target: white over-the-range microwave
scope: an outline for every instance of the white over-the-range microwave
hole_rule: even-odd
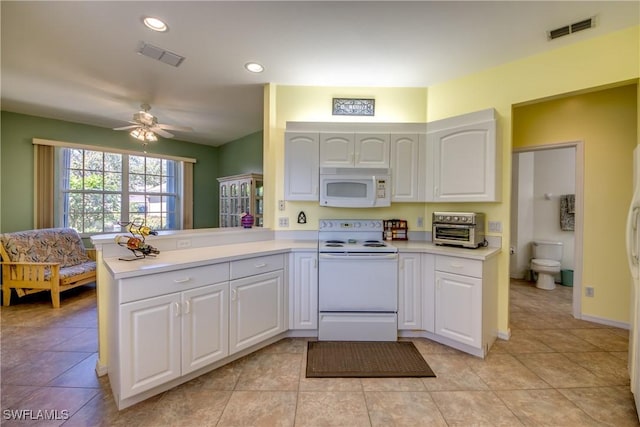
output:
[[[334,207],[365,208],[390,206],[391,200],[391,181],[389,169],[367,168],[320,168],[320,205]]]

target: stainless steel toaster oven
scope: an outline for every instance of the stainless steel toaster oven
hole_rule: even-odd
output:
[[[485,233],[485,215],[482,213],[466,212],[434,212],[432,218],[432,242],[438,245],[449,245],[470,248],[477,248],[480,246],[486,246]]]

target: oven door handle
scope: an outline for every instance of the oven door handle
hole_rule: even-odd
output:
[[[377,260],[384,259],[393,260],[398,258],[397,253],[377,254],[379,253],[371,254],[360,254],[358,255],[350,253],[320,253],[319,255],[320,259],[343,260]]]

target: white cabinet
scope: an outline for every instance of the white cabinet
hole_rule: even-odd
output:
[[[433,176],[427,178],[428,185],[433,185],[433,201],[440,202],[491,202],[500,200],[499,177],[500,179],[496,134],[496,122],[493,108],[477,112],[427,123],[427,143],[433,146]]]
[[[263,175],[259,174],[245,174],[218,178],[219,186],[219,227],[240,227],[243,214],[250,213],[254,218],[254,225],[261,228],[263,224],[264,201],[263,199]]]
[[[424,330],[433,333],[435,332],[435,259],[437,257],[433,254],[422,254],[421,260],[422,296],[422,325]]]
[[[425,135],[415,134],[390,134],[390,142],[391,156],[390,154],[391,168],[392,202],[425,202],[425,190],[426,180],[425,176],[427,160],[426,140]]]
[[[285,186],[285,200],[313,201],[319,201],[319,134],[311,132],[287,132],[285,135],[285,168],[284,172]]]
[[[478,278],[436,271],[435,316],[435,333],[462,343],[476,347],[480,345],[481,333],[481,313],[482,279]]]
[[[231,354],[259,343],[286,330],[285,321],[285,295],[284,264],[284,255],[275,255],[264,257],[257,257],[244,260],[231,262],[231,279],[247,274],[247,277],[239,278],[230,282],[229,332],[229,350]],[[263,274],[255,274],[263,271]]]
[[[289,288],[290,305],[289,312],[289,329],[298,330],[310,329],[313,330],[318,329],[318,276],[317,251],[311,252],[295,252],[291,254]]]
[[[399,255],[398,298],[398,330],[416,330],[423,329],[422,324],[422,281],[421,254],[415,253],[402,253]]]
[[[436,255],[435,260],[435,334],[477,350],[475,354],[485,356],[488,352],[490,346],[497,337],[497,257],[484,261],[440,255]]]
[[[111,380],[120,386],[118,395],[123,399],[139,394],[228,356],[228,263],[187,269],[151,275],[139,278],[124,279],[119,282],[121,303],[113,315],[119,320],[112,322],[112,327],[119,327],[119,338],[113,345],[109,358],[114,358],[113,370],[110,365],[109,374],[116,376]]]
[[[390,138],[388,133],[320,133],[320,167],[328,167],[389,168],[390,164]]]
[[[120,354],[121,362],[121,398],[126,398],[148,390],[180,376],[181,370],[180,318],[179,314],[180,294],[172,294],[125,304],[121,307],[120,312],[122,323],[121,337],[123,344]]]
[[[228,283],[223,283],[190,290],[182,293],[182,306],[184,311],[182,317],[182,371],[183,375],[210,364],[228,355]]]

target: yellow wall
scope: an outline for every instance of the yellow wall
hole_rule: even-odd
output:
[[[512,105],[618,82],[633,80],[639,77],[639,26],[625,30],[575,44],[506,64],[461,78],[422,89],[374,88],[267,87],[265,105],[270,105],[270,111],[265,111],[265,119],[271,128],[265,132],[265,171],[268,171],[266,184],[274,187],[265,206],[269,211],[265,213],[266,226],[275,226],[277,200],[283,197],[283,143],[286,121],[337,121],[330,114],[332,96],[374,96],[376,100],[376,121],[401,121],[410,122],[431,121],[492,107],[498,112],[502,174],[502,202],[481,204],[430,204],[423,207],[406,204],[370,213],[378,218],[382,216],[407,217],[411,229],[416,229],[414,216],[425,215],[425,227],[430,225],[429,215],[433,210],[448,209],[475,210],[486,212],[489,220],[503,222],[503,247],[509,247],[510,197]],[[508,333],[509,280],[509,254],[505,249],[499,256],[499,332],[503,335]],[[286,213],[294,224],[298,209],[304,209],[309,220],[306,229],[316,229],[318,215],[333,216],[336,212],[323,210],[314,203],[289,203]],[[597,315],[609,311],[594,299],[586,308],[585,314]],[[339,216],[364,216],[357,212],[339,210]]]
[[[637,144],[637,85],[634,84],[513,108],[513,148],[581,140],[584,144],[584,197],[583,286],[592,286],[595,290],[595,298],[582,297],[582,308],[584,314],[625,322],[629,320],[629,301],[631,277],[627,264],[624,240],[627,213],[632,193],[632,153]]]

